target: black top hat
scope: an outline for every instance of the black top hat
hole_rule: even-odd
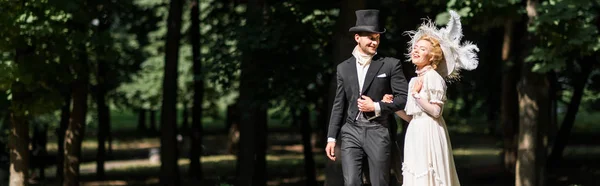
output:
[[[355,12],[357,18],[356,22],[356,26],[353,27],[349,29],[349,32],[363,32],[378,33],[380,34],[385,33],[386,29],[380,29],[379,24],[379,10],[358,10]]]

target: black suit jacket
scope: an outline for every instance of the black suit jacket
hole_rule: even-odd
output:
[[[362,90],[359,90],[359,86],[357,74],[356,59],[352,57],[337,65],[337,88],[330,118],[328,133],[328,137],[336,138],[342,125],[346,123],[354,123],[358,113],[357,101],[360,96],[360,92],[369,97],[375,102],[379,102],[381,110],[381,115],[371,120],[369,122],[388,126],[387,119],[388,115],[405,108],[407,93],[407,82],[401,67],[401,62],[397,59],[375,55],[366,74]],[[380,101],[385,94],[394,94],[393,103],[385,103]],[[368,118],[375,116],[375,112],[366,112],[365,114]],[[346,109],[346,114],[343,113]]]

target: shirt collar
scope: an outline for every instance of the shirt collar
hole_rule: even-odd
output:
[[[370,55],[362,53],[358,50],[358,44],[354,49],[352,53],[353,55],[356,59],[357,63],[361,66],[369,65],[374,55]],[[376,52],[375,55],[377,54]]]

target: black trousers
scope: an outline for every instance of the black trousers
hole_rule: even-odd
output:
[[[341,153],[342,168],[345,186],[362,186],[362,168],[363,158],[366,158],[368,161],[370,181],[372,186],[388,186],[389,182],[391,150],[391,143],[390,134],[388,128],[378,124],[364,123],[347,123],[340,129],[341,141]]]

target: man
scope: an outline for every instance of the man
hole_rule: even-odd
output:
[[[352,53],[354,55],[337,66],[337,88],[330,119],[326,152],[327,156],[334,162],[337,158],[334,153],[336,139],[340,134],[342,169],[345,185],[362,185],[362,159],[367,158],[369,165],[369,172],[371,184],[375,186],[389,185],[390,153],[392,143],[388,126],[396,123],[388,123],[387,119],[389,115],[405,107],[407,92],[407,82],[401,69],[401,63],[398,59],[383,57],[377,54],[377,48],[380,42],[380,34],[384,33],[385,29],[381,30],[378,24],[379,10],[359,10],[355,12],[357,17],[356,26],[348,29],[352,33],[357,44]],[[379,101],[386,94],[394,94],[393,103],[387,103]]]

